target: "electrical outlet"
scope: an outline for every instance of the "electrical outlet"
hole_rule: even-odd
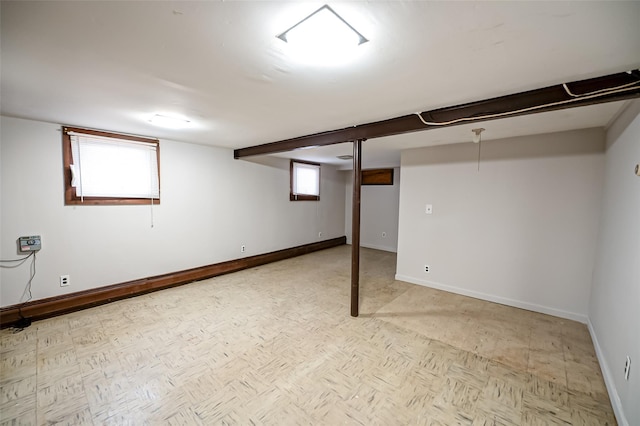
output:
[[[624,371],[624,376],[627,381],[629,380],[629,376],[630,370],[631,360],[629,356],[627,356],[626,359]]]
[[[427,204],[425,208],[425,213],[429,215],[433,213],[433,208],[432,204]]]
[[[319,231],[318,233],[318,237],[321,238],[323,234],[322,235],[322,231]]]
[[[70,275],[61,275],[59,278],[59,282],[61,287],[65,287],[70,285]]]
[[[382,234],[382,238],[386,238],[386,232],[382,232],[381,236]]]
[[[425,273],[429,273],[430,271],[430,267],[429,265],[425,265],[424,267],[424,271]]]
[[[246,251],[246,247],[245,245],[241,245],[241,250],[240,248],[241,253],[244,253]]]

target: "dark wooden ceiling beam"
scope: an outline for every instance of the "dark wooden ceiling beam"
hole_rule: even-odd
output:
[[[463,119],[466,120],[444,125],[425,125],[416,114],[407,115],[376,122],[289,139],[235,150],[233,155],[236,159],[245,157],[290,151],[305,148],[329,145],[364,139],[368,139],[470,123],[498,119],[484,117],[488,115],[509,114],[505,117],[530,114],[616,101],[640,97],[640,83],[620,91],[586,96],[586,94],[618,87],[640,81],[640,70],[634,70],[630,73],[620,73],[584,80],[566,83],[569,89],[576,97],[569,95],[562,84],[465,104],[422,112],[423,119],[428,122],[443,123]]]

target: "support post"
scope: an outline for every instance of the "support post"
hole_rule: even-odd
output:
[[[353,190],[352,213],[352,251],[351,274],[351,316],[358,317],[359,313],[359,280],[360,258],[360,224],[361,202],[361,155],[363,139],[359,139],[353,142]]]

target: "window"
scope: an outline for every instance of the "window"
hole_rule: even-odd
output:
[[[65,205],[125,204],[160,204],[159,167],[159,140],[70,127],[63,127],[63,147],[65,190]]]
[[[291,160],[290,169],[290,201],[303,201],[307,200],[318,201],[320,198],[320,164],[305,162],[298,160]]]

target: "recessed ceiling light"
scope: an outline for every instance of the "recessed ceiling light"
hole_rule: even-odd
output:
[[[162,127],[175,129],[182,128],[186,127],[190,125],[191,121],[185,118],[171,115],[163,114],[156,114],[148,120],[153,124]]]
[[[287,43],[289,50],[299,59],[309,63],[328,65],[346,61],[353,53],[354,49],[369,41],[339,15],[329,5],[326,4],[276,37]]]
[[[320,145],[316,145],[312,146],[308,146],[296,148],[295,150],[304,150],[318,148],[319,146]]]

